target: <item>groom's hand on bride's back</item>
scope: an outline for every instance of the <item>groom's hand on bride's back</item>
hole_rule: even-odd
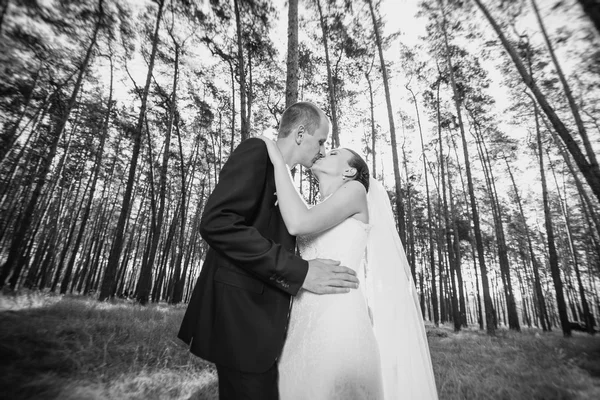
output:
[[[304,289],[317,294],[324,294],[347,293],[352,289],[356,289],[359,283],[354,270],[340,265],[341,262],[327,259],[314,259],[308,261],[309,265],[308,272],[302,287]]]

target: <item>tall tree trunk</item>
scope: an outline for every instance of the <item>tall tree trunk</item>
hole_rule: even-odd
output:
[[[179,203],[174,211],[167,235],[164,241],[164,247],[162,255],[162,259],[159,265],[162,265],[158,278],[154,283],[154,288],[152,294],[152,301],[157,302],[161,300],[161,296],[163,296],[164,287],[167,280],[167,266],[169,263],[169,256],[171,253],[171,249],[174,239],[179,217],[180,207]]]
[[[113,64],[112,57],[109,57],[110,65],[110,78],[109,97],[107,103],[107,109],[99,144],[96,155],[95,164],[90,191],[88,198],[82,217],[80,226],[70,258],[69,258],[60,290],[60,294],[65,294],[71,281],[71,277],[76,257],[77,257],[83,236],[88,223],[97,183],[101,168],[104,151],[105,142],[108,135],[108,130],[112,108],[113,84]]]
[[[137,285],[136,300],[142,304],[147,304],[152,286],[152,272],[160,238],[164,219],[164,214],[166,191],[166,187],[171,137],[176,117],[177,86],[178,80],[180,47],[178,43],[174,41],[175,53],[172,94],[170,99],[169,116],[167,130],[164,144],[162,164],[160,174],[159,199],[159,205],[156,223],[152,224],[153,230],[148,255],[145,259],[140,271],[139,279]]]
[[[48,248],[45,256],[41,266],[41,273],[40,282],[38,286],[42,290],[46,288],[47,284],[50,279],[51,271],[51,264],[53,263],[55,256],[55,252],[57,240],[58,232],[56,231],[51,231],[51,236],[50,245]]]
[[[455,268],[456,276],[458,283],[459,311],[460,322],[462,326],[467,327],[466,310],[466,305],[464,291],[464,283],[462,275],[461,256],[457,221],[458,215],[455,209],[452,183],[452,180],[448,176],[448,193],[449,197],[451,222],[452,232],[447,234],[453,238],[453,244],[451,240],[449,245],[454,245]],[[441,151],[440,156],[443,154]]]
[[[536,126],[537,148],[539,158],[543,200],[549,259],[552,277],[554,284],[558,309],[562,330],[565,337],[571,336],[571,330],[568,319],[566,306],[563,289],[563,284],[561,279],[557,253],[555,245],[554,233],[548,195],[543,157],[544,152],[542,146],[541,135],[538,116],[537,104],[533,101]]]
[[[73,239],[78,224],[77,223],[80,213],[83,208],[83,203],[88,190],[91,185],[91,179],[88,179],[80,202],[79,199],[79,193],[83,179],[79,179],[78,186],[71,209],[76,209],[76,210],[70,221],[70,228],[68,232],[66,240],[62,240],[63,246],[58,262],[54,279],[51,288],[51,292],[55,292],[61,277],[66,257]],[[65,227],[66,229],[68,224],[66,222]]]
[[[481,294],[477,269],[478,258],[476,252],[477,245],[473,236],[470,231],[469,240],[473,262],[473,266],[475,275],[475,283],[477,295],[477,316],[480,329],[483,330],[484,328],[481,299]],[[457,169],[461,184],[464,201],[466,205],[470,203],[469,197],[467,194],[468,190],[466,187],[462,173],[463,168],[461,166],[456,142],[451,134],[449,136],[452,143],[452,147],[454,151],[455,160],[457,164]],[[469,210],[468,205],[465,211],[468,219],[472,219]]]
[[[547,331],[550,327],[546,325],[547,318],[547,311],[544,299],[543,291],[541,285],[539,273],[539,263],[533,249],[531,235],[526,221],[521,199],[513,174],[507,159],[505,158],[507,168],[512,184],[516,200],[525,231],[529,253],[530,260],[531,260],[534,279],[534,283],[535,297],[537,301],[537,305],[539,308],[539,318],[543,331]]]
[[[473,268],[475,275],[475,283],[477,295],[477,318],[480,329],[483,330],[484,328],[482,305],[481,298],[481,294],[479,282],[479,278],[477,270],[478,270],[477,265],[477,259],[475,247],[476,247],[473,240],[471,240],[471,250],[473,262]]]
[[[163,179],[162,170],[164,166],[164,152],[163,155],[163,163],[161,167],[159,186],[159,206],[157,209],[156,200],[156,192],[154,183],[155,181],[153,170],[154,159],[152,155],[152,146],[150,140],[150,135],[148,134],[149,145],[148,146],[149,181],[150,191],[150,205],[151,213],[150,230],[148,240],[145,245],[145,250],[143,255],[141,268],[137,283],[135,296],[137,301],[141,304],[145,305],[149,300],[150,291],[152,287],[152,270],[154,266],[164,219],[164,212],[165,204],[164,197],[161,197],[163,181],[166,189],[166,183]],[[168,140],[170,143],[170,133],[167,133],[165,140],[165,148]]]
[[[420,137],[422,154],[423,174],[425,179],[425,183],[427,207],[427,226],[429,241],[428,251],[429,255],[430,266],[433,272],[433,277],[435,278],[435,266],[434,247],[433,235],[432,216],[432,211],[429,186],[428,171],[424,145],[422,129],[421,128],[420,116],[416,97],[413,91],[406,84],[406,88],[411,94],[415,107]],[[434,306],[434,317],[436,325],[439,325],[437,305],[436,303]],[[434,288],[434,302],[437,303],[437,295]],[[413,273],[413,278],[416,282],[414,275],[414,268],[411,272]],[[434,279],[432,287],[435,288],[435,279]]]
[[[407,206],[408,210],[407,217],[407,233],[408,244],[405,250],[410,267],[414,285],[417,286],[416,259],[414,225],[413,203],[411,189],[410,185],[407,185],[406,194]],[[403,143],[401,148],[402,152],[404,171],[406,176],[409,177],[408,169],[408,165],[405,146],[406,140],[406,133],[404,127],[404,120],[401,115],[402,129]]]
[[[181,190],[181,204],[180,202],[181,212],[180,214],[181,218],[180,223],[179,242],[180,242],[179,249],[177,253],[177,259],[175,263],[174,280],[171,296],[171,302],[174,304],[180,303],[183,296],[183,292],[186,270],[181,271],[181,265],[183,261],[183,257],[185,250],[186,237],[185,236],[185,231],[187,215],[187,194],[185,170],[182,144],[181,137],[181,133],[179,129],[179,125],[177,122],[176,127],[178,138],[178,147],[180,158]],[[193,177],[193,172],[191,176]]]
[[[42,227],[44,218],[46,211],[45,211],[41,218],[37,218],[38,222],[34,226],[30,235],[29,234],[28,243],[23,247],[27,250],[23,260],[31,260],[31,256],[35,247],[34,244],[40,241],[35,239]],[[25,269],[27,262],[18,264],[16,269],[14,271],[9,282],[11,289],[15,289],[19,287],[19,282],[27,278],[28,274],[25,277],[20,275],[25,275],[24,272],[28,271]],[[29,263],[31,266],[28,268],[37,270],[39,265],[34,263]],[[36,253],[37,262],[39,263],[40,259]],[[45,230],[47,227],[45,225]]]
[[[46,254],[50,245],[52,241],[52,235],[48,235],[46,238],[42,238],[41,242],[38,246],[38,248],[31,264],[31,267],[28,272],[24,282],[23,286],[28,289],[33,289],[38,287],[39,281],[41,277],[41,265],[43,260],[44,254]]]
[[[444,283],[446,279],[445,272],[445,262],[442,249],[443,249],[444,238],[442,237],[441,218],[442,211],[441,210],[442,205],[441,196],[438,189],[437,210],[436,227],[435,234],[437,245],[436,244],[438,258],[437,261],[438,270],[439,294],[440,316],[440,322],[444,323],[448,320],[447,313],[447,303],[446,295],[447,291],[445,290]],[[438,175],[438,181],[439,179],[439,173]]]
[[[143,245],[143,251],[140,269],[137,279],[137,283],[135,287],[135,299],[142,304],[146,304],[148,300],[139,297],[141,292],[143,294],[144,290],[148,290],[148,285],[147,281],[151,280],[152,264],[149,260],[153,245],[158,222],[158,214],[156,202],[157,200],[155,185],[155,178],[153,165],[154,161],[152,150],[152,144],[148,125],[146,128],[148,139],[148,188],[150,192],[148,197],[149,203],[149,212],[148,233]],[[134,225],[138,225],[138,221],[141,217],[142,224],[147,218],[143,203],[141,203],[134,221]],[[145,273],[150,276],[144,276]],[[144,195],[142,199],[146,198]]]
[[[250,132],[252,125],[253,120],[252,115],[252,109],[254,96],[253,91],[253,77],[252,60],[252,56],[250,50],[248,52],[248,73],[247,98],[247,118],[248,132]]]
[[[287,35],[288,39],[287,48],[287,61],[286,84],[286,109],[298,101],[298,85],[299,63],[298,32],[298,0],[288,0],[288,28]]]
[[[582,7],[584,11],[588,16],[591,20],[595,26],[599,35],[600,33],[600,3],[596,0],[578,0]]]
[[[431,209],[430,204],[429,187],[427,169],[426,162],[427,164],[426,158],[419,110],[417,100],[415,95],[413,91],[406,85],[407,90],[411,93],[413,100],[415,108],[420,137],[421,146],[423,163],[423,172],[425,179],[427,196],[428,214],[428,230],[431,231],[431,215],[430,213]],[[412,277],[414,282],[417,282],[414,262],[410,264]],[[409,213],[409,220],[412,216],[411,213],[410,198],[407,194],[409,205],[408,215]],[[408,231],[412,230],[412,223],[409,223],[407,228],[407,232],[410,240],[410,233]],[[404,144],[402,147],[404,160],[406,166],[406,156],[404,152]],[[407,250],[409,250],[411,245],[414,244],[413,241],[409,241],[409,246]],[[407,184],[407,186],[407,192],[409,189]],[[408,177],[408,173],[405,175]],[[410,255],[410,253],[406,252]],[[404,127],[403,132],[404,134]]]
[[[107,184],[103,185],[102,191],[99,197],[100,201],[94,216],[92,219],[93,223],[92,227],[83,246],[82,255],[78,264],[78,267],[74,277],[74,281],[70,290],[70,294],[74,291],[81,292],[87,275],[89,274],[91,269],[90,262],[92,258],[92,252],[95,248],[98,241],[104,240],[104,226],[109,215],[112,216],[123,186],[123,182],[120,176],[118,177],[116,188],[112,194],[111,192],[112,201],[109,200],[106,193],[111,191],[113,184]],[[117,162],[120,152],[123,135],[119,135],[115,148],[114,154],[105,182],[113,182]]]
[[[588,333],[593,334],[594,332],[594,319],[589,307],[581,277],[579,265],[580,265],[578,252],[574,242],[573,233],[566,203],[567,199],[566,194],[564,200],[560,194],[560,187],[553,164],[550,164],[551,169],[557,190],[559,200],[565,224],[567,236],[567,239],[573,262],[573,266],[575,271],[581,302],[583,318]]]
[[[454,274],[456,267],[456,259],[451,236],[450,223],[448,213],[449,213],[446,192],[445,177],[446,179],[445,168],[445,161],[443,157],[443,153],[441,137],[441,126],[438,114],[438,126],[437,126],[440,148],[439,160],[440,168],[441,192],[441,196],[443,200],[443,213],[445,224],[445,234],[453,288],[455,285]],[[429,187],[427,174],[425,150],[421,125],[420,116],[418,108],[417,99],[413,91],[406,85],[407,90],[411,93],[415,107],[420,138],[423,162],[423,172],[425,176],[425,183],[427,195],[428,219],[428,224],[431,238],[431,212],[429,192]],[[458,302],[456,296],[458,291],[453,291],[452,296],[452,302],[454,329],[455,333],[459,331],[461,326],[461,319],[458,308]],[[438,81],[438,90],[439,88],[439,79]]]
[[[510,272],[510,268],[503,224],[501,205],[498,197],[495,183],[495,179],[490,160],[491,159],[479,124],[473,112],[467,108],[472,120],[478,152],[483,170],[487,188],[489,194],[496,235],[498,258],[504,290],[504,294],[507,304],[507,309],[509,328],[513,330],[520,331],[520,327],[516,305],[513,290]]]
[[[339,147],[339,129],[337,115],[337,109],[335,95],[335,89],[333,80],[329,50],[328,39],[329,31],[327,22],[322,9],[321,0],[315,0],[317,5],[322,33],[326,64],[328,88],[328,95],[331,115],[332,129],[332,147],[335,148]]]
[[[235,80],[234,76],[235,72],[233,64],[230,59],[228,62],[230,67],[231,85],[232,94],[231,101],[232,102],[231,107],[231,133],[230,150],[230,154],[234,152],[235,132],[235,120],[236,116],[235,95]],[[218,180],[215,179],[215,186]]]
[[[548,36],[537,6],[535,0],[531,0],[531,3],[549,52],[566,97],[577,127],[592,169],[598,170],[598,163],[593,149],[587,134],[587,132],[580,114],[578,107],[572,94],[572,92],[556,56],[552,45]]]
[[[197,203],[191,228],[190,238],[189,242],[190,244],[186,250],[186,255],[184,267],[184,274],[187,273],[189,265],[191,264],[195,254],[198,243],[202,241],[199,237],[199,228],[201,212],[205,195],[206,183],[206,179],[203,178],[200,185],[201,187],[200,197]],[[192,277],[193,267],[190,270],[190,276],[186,280],[186,286],[190,287],[193,282]],[[187,294],[183,293],[182,301],[187,302]]]
[[[133,135],[133,139],[134,145],[132,151],[132,156],[128,175],[128,179],[124,195],[121,209],[111,248],[109,259],[100,290],[99,300],[103,301],[113,296],[116,286],[116,276],[123,245],[124,231],[129,215],[132,198],[133,186],[135,182],[138,161],[142,139],[142,132],[146,115],[147,103],[154,65],[159,39],[159,31],[164,5],[164,0],[159,0],[158,5],[159,5],[152,42],[152,48],[149,63],[145,86],[141,98],[141,105],[136,126]]]
[[[529,292],[527,291],[523,282],[523,278],[520,269],[516,268],[515,270],[516,272],[522,299],[523,311],[522,317],[524,321],[530,329],[532,326],[532,319],[530,315],[531,313],[529,309],[530,305],[529,304]],[[523,262],[523,269],[526,270],[527,262],[523,252],[521,251],[520,253],[522,257],[520,258]]]
[[[404,207],[402,199],[401,183],[396,136],[393,109],[391,99],[387,69],[383,53],[383,47],[378,25],[377,18],[373,4],[373,0],[367,0],[369,6],[372,19],[375,36],[376,44],[378,51],[385,93],[388,117],[392,150],[394,176],[395,180],[396,204],[396,208],[398,216],[398,221],[399,235],[402,241],[403,246],[406,247],[406,239],[405,216]]]
[[[433,312],[435,325],[439,326],[439,313],[437,299],[435,265],[435,261],[433,243],[433,235],[431,219],[431,212],[432,214],[430,196],[428,188],[428,182],[426,181],[427,202],[428,208],[428,223],[429,249],[429,256],[431,272],[432,281],[431,285],[432,289],[431,293],[433,306]],[[438,79],[436,105],[437,127],[439,135],[441,132],[441,117],[440,110],[439,81]]]
[[[236,22],[236,31],[238,54],[237,58],[238,60],[238,67],[240,87],[240,106],[241,128],[241,141],[243,141],[249,137],[249,128],[247,112],[247,99],[244,58],[242,31],[242,24],[240,12],[240,0],[234,0],[234,6]]]
[[[370,73],[373,65],[371,65],[371,68],[365,73],[365,77],[367,81],[369,90],[369,103],[370,115],[371,137],[371,147],[372,165],[372,169],[371,174],[374,179],[377,179],[376,168],[376,132],[374,114],[374,100],[372,84],[370,77]]]

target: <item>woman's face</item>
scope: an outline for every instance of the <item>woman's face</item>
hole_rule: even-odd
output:
[[[339,148],[330,151],[326,156],[316,161],[311,168],[312,171],[317,177],[322,174],[326,174],[334,176],[341,176],[350,169],[349,162],[353,156],[351,152],[343,148]]]

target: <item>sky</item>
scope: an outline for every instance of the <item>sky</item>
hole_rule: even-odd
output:
[[[422,42],[419,38],[425,35],[425,21],[416,17],[419,0],[383,0],[381,4],[381,15],[385,25],[385,35],[400,31],[399,41],[410,47]],[[287,0],[272,0],[279,16],[271,33],[272,40],[280,50],[281,59],[284,60],[287,46]],[[500,115],[509,104],[506,90],[501,83],[503,78],[493,60],[482,60],[492,82],[489,92],[496,100],[496,112]],[[401,110],[415,118],[414,105],[408,102],[408,93],[404,86],[404,77],[397,73],[390,83],[393,111]],[[549,30],[555,30],[555,26],[578,23],[571,13],[548,13],[555,2],[554,0],[538,0],[540,9],[545,16]],[[348,128],[340,134],[341,145],[363,153],[362,139],[370,128],[366,126],[356,126],[348,130]],[[392,174],[391,147],[382,145],[378,150],[379,169],[378,173],[384,172],[384,183],[389,187],[393,181]],[[381,131],[389,131],[385,99],[381,94],[376,100],[377,104],[375,118],[381,125]],[[132,60],[130,64],[130,69],[136,80],[138,85],[142,85],[148,68],[142,60]],[[507,124],[508,121],[502,121],[502,129],[515,137],[524,137],[529,133],[523,128]],[[398,45],[394,44],[385,53],[386,60],[400,63]],[[536,32],[537,23],[530,14],[517,28],[521,30],[527,27],[529,31]],[[563,66],[567,72],[573,68],[573,62],[564,51],[560,54]],[[123,77],[124,81],[122,98],[130,101],[130,95],[125,92],[132,85],[128,77]],[[431,132],[434,128],[427,118],[423,118],[423,111],[421,109],[423,132]],[[420,142],[413,137],[409,142],[412,146],[411,151],[416,154],[420,154]],[[396,121],[397,141],[403,143],[402,126]],[[364,110],[368,109],[366,96],[362,96],[360,108]],[[300,0],[299,5],[301,14],[309,0]],[[466,47],[475,47],[475,43],[457,43]],[[137,0],[129,0],[139,6],[145,2]],[[533,33],[532,39],[541,40],[538,34]],[[356,0],[356,4],[366,6],[362,0]],[[494,35],[490,28],[486,34]],[[361,84],[366,87],[366,81]],[[275,135],[274,130],[271,135]]]

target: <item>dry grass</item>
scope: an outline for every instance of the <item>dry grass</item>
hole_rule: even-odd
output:
[[[438,390],[441,399],[570,399],[600,399],[600,338],[577,332],[569,339],[564,339],[560,332],[545,333],[536,329],[525,329],[520,333],[499,330],[495,338],[478,331],[469,329],[455,335],[448,327],[435,328],[431,327],[428,335]]]
[[[213,366],[189,354],[186,347],[175,337],[185,308],[163,305],[139,306],[123,301],[100,303],[88,298],[49,296],[37,293],[26,293],[15,296],[0,295],[0,391],[2,398],[11,399],[216,399],[216,374]],[[429,327],[429,340],[440,399],[583,399],[600,398],[600,338],[577,333],[567,341],[557,332],[544,334],[536,330],[527,330],[520,334],[502,331],[494,339],[472,329],[455,335],[448,327]]]
[[[88,298],[62,297],[46,297],[36,294],[34,301],[4,296],[2,303],[4,311],[0,311],[0,392],[5,399],[189,399],[216,398],[216,381],[214,367],[190,354],[185,345],[175,337],[185,308],[162,305],[143,307],[126,302],[100,303]],[[22,306],[31,303],[33,308]]]

